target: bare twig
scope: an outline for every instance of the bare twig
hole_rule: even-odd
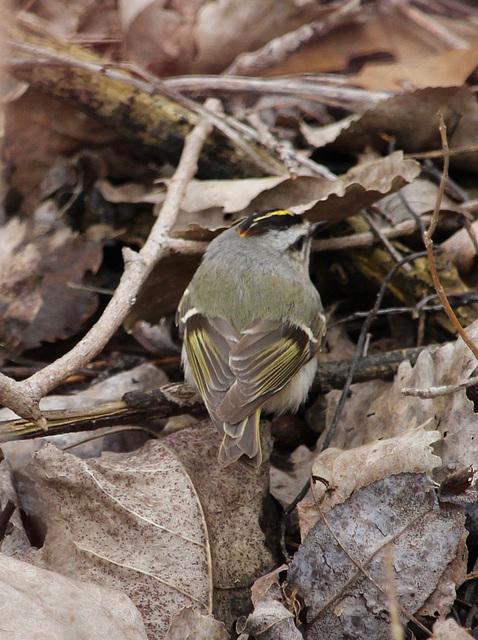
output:
[[[186,187],[196,172],[198,159],[204,142],[212,127],[210,123],[202,119],[186,138],[182,155],[175,173],[169,184],[167,195],[158,217],[143,248],[137,253],[129,249],[124,249],[125,270],[116,291],[99,320],[77,345],[69,352],[54,362],[24,381],[17,382],[0,373],[0,402],[22,417],[33,420],[45,427],[47,422],[42,418],[39,406],[40,399],[96,356],[104,347],[123,321],[134,303],[139,290],[159,259],[170,251],[169,232],[175,222]]]
[[[440,120],[439,129],[442,141],[444,165],[432,219],[429,228],[424,234],[423,240],[426,247],[432,281],[441,302],[448,317],[459,334],[478,360],[478,347],[474,344],[465,331],[458,320],[450,304],[442,286],[437,272],[433,250],[433,242],[432,237],[437,225],[442,201],[448,176],[449,162],[449,150],[446,132],[446,128],[442,114],[440,114]]]
[[[286,60],[292,55],[319,37],[328,33],[337,26],[358,15],[361,7],[360,0],[349,0],[323,19],[304,25],[293,31],[273,39],[256,51],[239,55],[226,71],[224,75],[259,75],[271,68]]]
[[[362,211],[362,215],[365,219],[375,235],[382,243],[386,249],[395,261],[395,262],[399,262],[401,260],[402,256],[398,250],[394,247],[370,214],[365,209]],[[404,270],[411,272],[411,265],[408,264],[404,265]]]
[[[325,449],[329,446],[336,429],[353,381],[354,373],[363,350],[368,332],[372,323],[373,322],[380,307],[388,285],[398,269],[404,264],[416,259],[424,256],[427,252],[418,252],[405,257],[391,269],[385,278],[377,295],[375,303],[368,315],[362,326],[359,338],[357,342],[355,353],[342,393],[336,408],[334,416],[327,433],[322,444],[321,450]]]
[[[164,84],[186,94],[205,95],[218,95],[222,97],[234,94],[284,95],[336,106],[341,106],[352,111],[362,111],[374,106],[379,102],[389,98],[395,93],[382,91],[374,91],[351,87],[332,84],[317,74],[309,76],[276,78],[257,78],[221,76],[196,75],[175,77],[164,80]],[[415,153],[409,157],[417,157]]]
[[[321,252],[343,250],[354,248],[374,246],[380,239],[372,232],[365,232],[341,237],[336,237],[314,240],[312,246],[313,251]],[[209,243],[205,241],[197,241],[171,238],[169,241],[171,249],[183,254],[202,255],[206,249]],[[381,229],[381,236],[388,238],[397,238],[413,234],[419,229],[419,224],[412,220],[407,220],[392,227]],[[430,220],[430,216],[421,216],[426,223]]]
[[[7,39],[6,43],[12,49],[33,55],[30,59],[16,61],[7,59],[5,63],[13,68],[20,66],[38,66],[40,60],[44,64],[65,66],[82,69],[128,85],[144,93],[152,96],[160,94],[188,109],[197,115],[209,121],[220,131],[251,157],[256,164],[267,172],[280,174],[279,168],[267,163],[259,155],[257,151],[249,141],[258,141],[260,136],[251,127],[247,127],[230,116],[224,116],[182,95],[173,87],[167,85],[159,78],[143,70],[140,72],[134,65],[115,66],[89,59],[81,59],[67,53],[53,50],[39,45]]]
[[[407,396],[418,397],[424,399],[432,399],[439,396],[450,395],[464,389],[478,385],[478,377],[473,377],[461,382],[453,385],[447,385],[436,387],[431,387],[424,389],[406,387],[401,390],[402,395]]]
[[[399,609],[396,590],[395,577],[393,562],[393,549],[388,545],[384,550],[384,559],[386,582],[386,593],[389,605],[390,627],[391,636],[392,640],[404,640],[403,628],[399,616]]]
[[[428,158],[432,159],[441,158],[443,157],[443,149],[438,149],[425,152],[410,153],[404,154],[404,158],[409,159],[424,159]],[[452,157],[464,154],[475,153],[478,151],[478,145],[473,145],[469,147],[460,147],[449,149],[449,156]]]
[[[407,3],[397,3],[396,7],[405,17],[425,31],[433,36],[433,38],[447,48],[452,50],[456,49],[465,50],[469,48],[468,42],[454,34],[430,16]]]

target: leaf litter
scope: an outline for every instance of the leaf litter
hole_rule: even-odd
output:
[[[438,491],[436,482],[466,470],[471,483],[477,467],[475,389],[426,400],[402,395],[403,387],[425,388],[460,383],[477,373],[475,359],[434,313],[420,307],[424,286],[410,309],[409,292],[395,283],[387,302],[404,315],[385,315],[371,333],[370,352],[443,342],[444,346],[424,348],[413,363],[404,359],[393,378],[353,384],[329,450],[319,451],[337,405],[338,391],[322,392],[298,418],[316,445],[303,442],[294,450],[277,440],[270,461],[255,475],[240,465],[224,469],[215,466],[219,438],[210,424],[190,415],[176,421],[176,431],[132,450],[113,435],[75,456],[47,443],[35,454],[23,473],[32,449],[8,442],[0,468],[0,509],[11,499],[16,507],[2,541],[2,620],[19,634],[82,637],[159,638],[275,638],[389,638],[390,600],[385,565],[389,548],[400,619],[404,625],[425,624],[436,639],[469,637],[464,627],[477,627],[475,618],[464,615],[455,594],[466,578],[468,549],[472,563],[476,555],[476,487],[465,485],[457,497]],[[162,323],[163,334],[208,240],[244,216],[261,209],[289,208],[330,224],[311,268],[325,303],[345,325],[343,332],[331,327],[320,365],[348,358],[358,330],[354,312],[369,309],[385,268],[370,247],[385,240],[403,222],[412,226],[390,246],[402,256],[422,248],[418,229],[435,208],[440,162],[433,177],[420,155],[439,158],[438,111],[443,113],[448,130],[453,175],[443,202],[436,240],[473,293],[477,280],[476,244],[462,220],[476,218],[476,100],[473,89],[477,38],[475,9],[463,3],[416,3],[384,8],[373,3],[306,46],[283,35],[311,22],[324,25],[341,2],[318,7],[308,2],[183,2],[167,8],[160,2],[87,3],[80,13],[53,0],[31,6],[21,17],[39,33],[62,35],[109,56],[104,70],[127,53],[144,74],[221,73],[240,54],[272,42],[293,47],[279,66],[261,55],[260,65],[269,64],[271,75],[321,72],[301,79],[308,94],[273,94],[262,82],[263,95],[251,86],[235,93],[216,88],[230,118],[242,119],[245,127],[258,120],[297,155],[288,175],[212,175],[189,183],[172,236],[196,244],[170,254],[158,264],[132,310],[125,327],[139,337],[137,322]],[[91,110],[42,94],[32,77],[7,96],[4,131],[5,221],[0,232],[0,322],[3,371],[9,375],[42,359],[51,360],[90,324],[98,306],[119,281],[122,247],[140,247],[162,205],[173,167],[137,156],[131,140],[91,116]],[[128,389],[147,390],[179,378],[179,346],[173,331],[153,357],[154,342],[116,334],[114,344],[126,361],[135,353]],[[55,407],[101,405],[113,393],[82,378],[53,400]],[[285,544],[294,555],[289,566],[281,567],[279,537],[281,514],[311,476],[313,488],[287,523]],[[361,235],[373,262],[364,269],[354,248],[326,244]],[[198,97],[197,78],[207,87],[208,75],[192,77],[184,95]],[[99,372],[122,394],[115,372],[97,362]],[[456,276],[445,284],[450,293],[467,289]],[[35,535],[23,528],[24,519],[39,522]],[[477,341],[471,301],[468,334]],[[154,357],[158,368],[151,377],[143,370]],[[376,224],[363,226],[363,208]],[[266,432],[264,446],[269,453],[273,446]],[[452,610],[461,626],[447,617]],[[410,281],[422,276],[412,269]]]

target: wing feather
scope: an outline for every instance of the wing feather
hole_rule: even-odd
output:
[[[319,345],[308,330],[295,325],[284,325],[279,322],[265,321],[254,325],[245,330],[241,339],[230,351],[229,364],[235,380],[218,407],[217,413],[226,423],[235,424],[245,419],[265,403],[267,399],[282,389],[314,355]]]
[[[225,393],[230,387],[234,381],[235,377],[229,366],[229,355],[232,338],[226,337],[200,312],[190,313],[185,322],[184,341],[188,362],[197,387],[209,411],[214,414],[218,405]],[[229,334],[233,336],[233,328]]]

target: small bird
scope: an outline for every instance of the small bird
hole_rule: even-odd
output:
[[[290,410],[295,411],[306,398],[314,378],[317,366],[316,354],[325,334],[326,322],[320,297],[309,276],[309,260],[312,235],[326,222],[311,224],[300,215],[287,210],[273,210],[253,214],[222,233],[212,241],[179,304],[176,320],[183,338],[182,359],[186,380],[197,387],[212,421],[223,437],[218,457],[221,464],[230,464],[245,455],[253,466],[259,466],[262,461],[259,429],[261,410],[276,414]]]

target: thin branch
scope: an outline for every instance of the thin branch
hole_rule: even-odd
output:
[[[261,136],[250,127],[246,127],[230,116],[223,116],[189,98],[181,95],[175,88],[167,85],[159,78],[143,70],[139,70],[133,65],[112,65],[104,62],[100,62],[90,59],[81,59],[67,53],[57,51],[44,47],[10,39],[6,39],[6,43],[10,48],[33,55],[32,59],[27,59],[25,64],[21,65],[13,59],[5,61],[13,68],[21,66],[39,66],[39,59],[44,64],[65,66],[82,69],[90,73],[101,75],[115,81],[124,83],[148,95],[153,96],[160,94],[166,98],[177,103],[201,117],[210,121],[213,125],[253,159],[256,164],[264,170],[279,175],[283,173],[260,157],[256,150],[245,137],[252,141],[258,141]]]
[[[130,249],[124,249],[125,270],[116,291],[99,320],[77,345],[69,352],[54,362],[24,381],[17,382],[0,373],[0,402],[22,417],[36,421],[40,426],[47,427],[39,408],[40,399],[79,369],[87,364],[101,351],[124,320],[134,303],[139,290],[157,262],[170,251],[169,233],[176,220],[181,202],[188,184],[196,173],[198,160],[203,144],[212,128],[208,121],[201,120],[186,137],[183,151],[176,171],[168,186],[168,190],[163,206],[146,242],[138,254]]]
[[[302,26],[295,30],[273,39],[259,49],[251,53],[240,54],[223,74],[225,75],[260,75],[288,59],[295,53],[321,36],[326,34],[346,21],[358,16],[361,6],[360,0],[350,0],[341,5],[334,11],[322,19]]]
[[[478,377],[472,377],[465,381],[463,381],[454,385],[447,385],[436,387],[431,387],[424,389],[406,387],[401,390],[402,395],[407,396],[418,397],[422,399],[432,399],[439,396],[450,395],[464,389],[478,385]]]
[[[401,260],[402,256],[398,250],[396,249],[383,232],[382,230],[369,213],[365,208],[361,213],[364,218],[367,222],[376,236],[382,243],[395,262],[399,262]],[[410,272],[412,267],[408,264],[404,265],[404,269]],[[378,211],[380,209],[377,207]]]
[[[338,86],[327,81],[318,74],[306,76],[294,77],[263,78],[197,75],[181,76],[165,79],[164,84],[185,94],[206,95],[214,94],[223,97],[233,94],[272,95],[294,96],[298,99],[303,99],[346,108],[352,111],[361,111],[370,108],[394,95],[394,92],[374,91],[345,86]],[[409,156],[416,157],[416,153]]]
[[[336,237],[314,240],[312,244],[312,250],[318,252],[345,250],[353,248],[365,247],[369,247],[379,242],[379,239],[374,232],[365,232],[341,237]],[[202,255],[206,249],[209,243],[206,241],[200,241],[171,238],[169,241],[171,249],[183,254]],[[411,219],[400,223],[395,226],[381,229],[381,236],[388,238],[397,238],[413,234],[420,229],[420,225]],[[425,222],[429,222],[431,216],[423,216],[421,217]]]
[[[404,159],[438,159],[443,157],[443,149],[438,149],[425,152],[410,153],[404,154]],[[478,145],[473,145],[468,147],[457,147],[449,150],[449,156],[452,157],[457,156],[463,154],[467,154],[476,153],[478,150]]]
[[[416,259],[424,256],[427,252],[418,252],[405,257],[391,269],[385,278],[377,295],[374,306],[370,311],[362,326],[359,338],[357,342],[355,353],[347,378],[332,421],[324,440],[322,444],[321,450],[326,449],[330,444],[338,424],[343,408],[348,397],[351,385],[352,385],[355,371],[363,350],[369,329],[379,310],[388,285],[398,269],[404,264]]]
[[[426,248],[430,269],[433,284],[446,313],[448,317],[459,334],[477,359],[478,359],[478,348],[469,337],[458,320],[449,302],[439,278],[433,253],[433,243],[432,236],[438,223],[439,214],[448,177],[449,163],[449,150],[446,131],[446,127],[441,113],[440,118],[439,128],[442,144],[444,165],[434,210],[429,228],[424,234],[423,240]]]
[[[397,3],[395,7],[408,19],[433,37],[435,41],[439,42],[443,46],[451,50],[465,50],[469,48],[469,43],[465,40],[456,35],[433,18],[421,11],[417,8],[405,3]]]

